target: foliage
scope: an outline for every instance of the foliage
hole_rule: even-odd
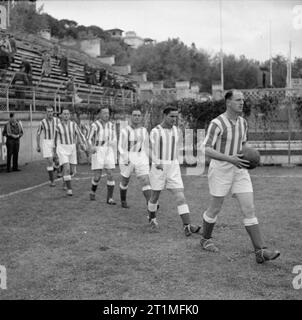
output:
[[[302,127],[302,98],[300,97],[296,97],[298,98],[294,99],[295,107],[295,111],[301,125]]]
[[[11,10],[10,19],[11,29],[14,31],[18,30],[30,33],[36,33],[48,27],[47,21],[43,15],[41,14],[43,10],[43,5],[36,10],[34,5],[30,4],[25,1],[20,1],[15,3],[14,7]]]
[[[197,102],[193,100],[184,100],[178,103],[178,107],[181,109],[181,113],[184,118],[189,124],[191,129],[207,129],[208,126],[211,120],[215,118],[225,111],[225,104],[224,99],[216,101]],[[247,117],[251,114],[251,101],[247,100],[244,105],[243,112],[244,116]]]
[[[194,46],[190,48],[178,39],[169,39],[169,40],[157,43],[156,45],[148,44],[140,47],[134,51],[131,57],[131,64],[133,67],[133,72],[142,72],[147,71],[149,81],[158,81],[163,80],[165,88],[174,86],[175,82],[179,80],[199,82],[204,85],[202,89],[205,90],[210,90],[210,71],[209,55],[205,52],[196,50]]]
[[[193,83],[199,83],[201,92],[211,92],[212,83],[216,81],[220,81],[220,54],[213,55],[202,49],[197,49],[194,43],[189,46],[185,44],[178,38],[171,39],[153,44],[142,45],[137,49],[132,49],[121,40],[112,38],[108,33],[98,26],[93,25],[89,26],[78,25],[76,21],[65,19],[59,20],[43,12],[43,7],[40,7],[36,12],[33,6],[24,1],[17,1],[11,12],[11,24],[13,30],[20,30],[32,33],[36,33],[42,29],[49,28],[51,32],[52,36],[62,39],[68,37],[79,39],[90,37],[97,37],[101,39],[101,45],[102,55],[115,55],[115,60],[117,65],[131,64],[132,68],[132,73],[141,72],[147,72],[149,81],[164,81],[164,87],[174,87],[176,81],[184,80]],[[237,57],[233,54],[225,55],[223,56],[224,64],[224,85],[226,90],[234,88],[241,89],[249,89],[259,87],[259,72],[260,62],[252,59],[248,59],[243,55]],[[273,86],[277,88],[285,87],[286,83],[287,65],[287,59],[279,54],[272,58],[273,76]],[[302,77],[302,58],[296,57],[292,65],[292,73],[293,77]],[[268,59],[260,66],[269,68],[270,61]]]

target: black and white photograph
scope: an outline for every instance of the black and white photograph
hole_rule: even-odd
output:
[[[302,0],[24,0],[1,0],[0,5],[0,300],[46,300],[99,301],[96,319],[190,316],[200,319],[203,313],[202,301],[249,300],[302,300]]]

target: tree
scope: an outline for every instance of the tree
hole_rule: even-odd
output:
[[[16,2],[11,11],[10,22],[12,30],[17,30],[35,34],[44,29],[48,27],[47,19],[46,19],[45,15],[42,15],[43,7],[44,6],[40,6],[36,11],[35,6],[25,1]]]

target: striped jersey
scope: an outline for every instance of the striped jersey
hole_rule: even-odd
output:
[[[178,129],[175,125],[171,129],[163,128],[160,124],[151,130],[150,137],[150,141],[152,156],[152,162],[157,164],[162,163],[168,164],[172,161],[178,161],[178,146],[179,134]]]
[[[47,120],[49,119],[45,118],[40,122],[37,133],[39,136],[43,130],[44,135],[44,139],[45,139],[49,140],[54,139],[54,134],[56,126],[61,122],[59,118],[55,117],[54,116],[52,120]]]
[[[58,144],[68,144],[66,145],[76,144],[77,140],[78,138],[80,142],[80,143],[85,145],[86,143],[86,139],[85,137],[79,128],[76,122],[72,121],[69,121],[66,123],[62,121],[57,126],[56,125],[54,138],[56,146]]]
[[[123,128],[120,133],[119,144],[118,146],[120,154],[122,155],[128,152],[141,152],[143,151],[147,153],[148,151],[148,145],[149,141],[148,140],[149,138],[148,133],[145,127],[132,128],[129,124],[127,127]]]
[[[108,143],[113,143],[117,141],[116,133],[114,124],[113,123],[109,121],[104,124],[102,124],[102,122],[98,120],[96,120],[96,121],[92,123],[89,131],[88,138],[89,143],[92,144],[108,146],[110,144]]]
[[[241,152],[243,143],[247,141],[247,122],[243,117],[239,116],[235,122],[228,119],[225,113],[224,113],[219,116],[211,121],[204,143],[206,147],[211,147],[215,150],[226,155],[232,156]]]

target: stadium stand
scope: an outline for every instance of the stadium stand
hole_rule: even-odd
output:
[[[52,42],[30,35],[19,33],[14,35],[17,46],[17,51],[15,55],[15,60],[9,67],[6,77],[6,81],[0,84],[0,102],[2,110],[14,109],[15,103],[15,98],[11,83],[15,73],[20,70],[20,66],[23,60],[27,61],[31,64],[33,87],[26,90],[25,108],[32,104],[34,109],[52,103],[60,107],[66,103],[65,84],[68,79],[62,72],[57,60],[53,58],[51,60],[52,67],[50,77],[44,77],[39,82],[41,75],[42,57],[42,53],[45,49],[52,52],[54,45]],[[113,73],[113,69],[88,56],[85,54],[61,45],[60,50],[63,55],[69,52],[69,62],[68,66],[69,76],[73,77],[77,86],[77,93],[82,100],[81,107],[106,104],[117,107],[121,107],[134,104],[136,97],[134,87],[127,77]],[[119,84],[120,89],[109,87],[105,87],[100,84],[94,85],[86,84],[84,74],[84,66],[88,59],[91,66],[99,70],[107,69],[109,73]],[[4,37],[6,33],[4,30],[0,30],[0,36]]]

